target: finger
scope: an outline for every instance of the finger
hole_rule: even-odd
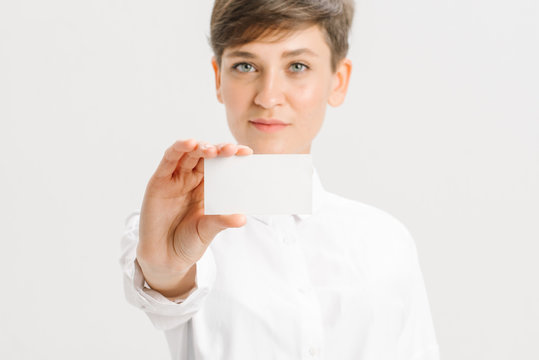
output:
[[[175,170],[177,166],[178,162],[186,152],[192,151],[195,147],[197,143],[194,139],[188,139],[186,140],[179,140],[177,141],[165,151],[165,153],[159,165],[155,172],[155,176],[160,177],[168,177],[172,175]]]
[[[198,163],[200,158],[207,157],[213,157],[217,156],[217,151],[216,147],[208,143],[204,142],[199,142],[194,150],[190,152],[185,153],[180,160],[177,167],[177,171],[192,171],[196,167]]]
[[[197,164],[193,170],[195,172],[203,174],[204,172],[204,158],[200,158]]]
[[[235,155],[248,155],[253,154],[253,150],[247,146],[243,145],[235,145],[235,152],[236,150]],[[193,170],[195,172],[197,172],[203,174],[204,172],[204,159],[200,158],[197,164]],[[235,144],[226,143],[216,144],[215,146],[217,150],[218,151],[228,144],[230,148],[231,147]],[[227,148],[223,151],[227,152],[234,151]],[[205,158],[210,158],[215,156],[205,156]],[[229,154],[233,156],[233,153]]]
[[[254,153],[252,149],[247,146],[243,145],[236,145],[236,151],[235,155],[241,156],[250,155]],[[203,174],[204,172],[204,158],[200,158],[197,164],[193,170],[195,172],[197,172]],[[216,145],[217,149],[220,145],[222,147],[227,144],[220,144]],[[210,157],[205,157],[208,158]]]
[[[224,156],[226,157],[231,156],[235,154],[237,150],[237,145],[232,143],[226,143],[219,149],[218,156],[220,157]]]
[[[235,155],[243,156],[247,155],[251,155],[255,152],[250,147],[243,145],[238,145],[237,148]]]

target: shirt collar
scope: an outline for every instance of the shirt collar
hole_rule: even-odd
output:
[[[317,171],[313,165],[312,172],[312,214],[292,214],[295,218],[302,221],[309,218],[319,210],[321,205],[322,198],[325,192],[325,190],[321,182]],[[271,225],[274,215],[248,215],[268,225]]]

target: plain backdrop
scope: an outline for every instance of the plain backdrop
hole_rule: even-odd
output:
[[[118,256],[125,216],[140,206],[144,188],[166,148],[175,140],[192,137],[213,142],[234,141],[226,125],[224,107],[216,101],[208,42],[211,1],[30,0],[0,1],[0,359],[165,359],[169,357],[164,335],[153,328],[146,315],[125,302]],[[326,121],[313,146],[313,159],[327,190],[380,208],[400,219],[414,234],[443,359],[476,360],[539,359],[539,225],[539,3],[535,0],[410,0],[358,0],[350,53],[354,66],[349,92],[343,107],[328,110]]]

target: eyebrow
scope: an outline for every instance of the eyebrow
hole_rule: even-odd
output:
[[[307,48],[301,48],[299,49],[287,51],[284,52],[281,57],[284,58],[292,57],[300,55],[305,54],[313,56],[318,56],[316,53],[311,50]],[[229,57],[241,57],[250,59],[254,59],[258,57],[254,54],[246,51],[236,50],[226,55],[227,59]]]

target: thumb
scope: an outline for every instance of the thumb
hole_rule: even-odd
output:
[[[242,214],[233,214],[231,215],[206,215],[201,218],[198,224],[197,230],[200,237],[203,242],[208,243],[220,232],[228,228],[245,226],[246,222],[246,216]]]

